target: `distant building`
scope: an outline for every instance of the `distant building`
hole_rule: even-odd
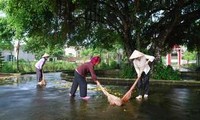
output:
[[[16,59],[16,55],[14,51],[3,50],[2,52],[2,56],[5,58],[2,60],[7,61],[15,61]],[[19,57],[18,58],[19,60],[22,59],[26,61],[34,61],[35,59],[35,55],[30,53],[25,52],[21,50],[19,50]]]
[[[77,57],[78,55],[78,53],[76,49],[74,48],[76,47],[66,47],[64,50],[66,56]]]
[[[34,61],[35,59],[35,55],[34,54],[25,52],[22,50],[23,46],[24,45],[20,45],[20,48],[17,42],[14,44],[14,50],[11,51],[7,50],[3,50],[1,53],[4,58],[2,59],[5,61],[15,61],[17,57],[17,50],[19,47],[19,54],[18,58],[19,60],[22,59],[26,61]]]
[[[182,57],[183,51],[183,47],[178,45],[174,45],[173,49],[172,47],[172,52],[167,54],[166,59],[166,65],[171,65],[173,60],[173,63],[175,61],[179,67],[182,63]]]

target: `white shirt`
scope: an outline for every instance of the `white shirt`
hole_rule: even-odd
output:
[[[133,60],[133,62],[135,69],[137,73],[138,78],[140,75],[141,77],[141,75],[144,70],[145,74],[148,74],[149,70],[150,72],[150,67],[147,62],[147,61],[154,62],[152,61],[156,58],[153,56],[147,55],[143,55],[145,56],[140,57],[140,59],[137,58]]]
[[[35,65],[36,68],[41,70],[43,66],[44,65],[46,60],[44,59],[46,58],[41,58]]]

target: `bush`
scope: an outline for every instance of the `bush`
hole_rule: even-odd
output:
[[[16,64],[15,64],[12,62],[3,62],[2,68],[1,72],[8,73],[13,73],[17,72],[17,69]]]
[[[126,64],[122,64],[121,68],[122,67],[120,70],[121,70],[120,75],[122,78],[134,78],[132,77],[136,76],[136,74],[132,66],[127,63]]]
[[[153,67],[153,69],[152,73],[150,77],[157,80],[181,80],[180,75],[178,70],[174,70],[171,66],[167,66],[163,65],[161,62],[156,64]],[[134,68],[134,67],[127,63],[122,65],[122,69],[119,70],[121,70],[120,75],[123,78],[132,78],[136,77],[136,72]]]
[[[161,80],[178,80],[182,79],[180,77],[179,71],[178,70],[174,70],[171,66],[168,65],[168,66],[163,65],[160,61],[160,63],[155,64],[153,70],[152,78],[154,79]]]
[[[116,61],[112,60],[111,60],[109,64],[104,63],[106,62],[101,62],[100,65],[97,66],[97,69],[105,70],[110,69],[117,69],[118,67],[118,65]]]
[[[74,69],[76,66],[76,64],[74,63],[62,61],[56,61],[58,62],[53,61],[51,62],[49,61],[45,63],[44,67],[44,71],[55,71],[68,70],[66,69],[70,70],[74,70]],[[19,72],[23,73],[34,72],[35,72],[35,63],[37,62],[29,62],[23,61],[19,61]],[[17,63],[15,62],[4,62],[4,63],[2,67],[2,71],[0,72],[9,73],[14,73],[18,71],[17,68]]]
[[[119,68],[118,67],[118,65],[116,61],[111,61],[110,64],[110,68],[115,69]]]
[[[161,80],[180,80],[180,76],[179,71],[175,70],[170,66],[164,66],[161,62],[156,64],[153,67],[152,76],[150,76],[154,79]],[[72,62],[60,61],[47,61],[44,67],[44,71],[53,71],[70,70],[74,70],[77,66],[77,64]],[[136,73],[133,66],[132,66],[128,63],[122,63],[124,64],[120,64],[120,77],[125,78],[132,78],[136,77]],[[31,62],[19,61],[19,72],[26,73],[31,72],[35,72],[35,68],[34,66],[36,62]],[[13,73],[17,72],[17,67],[16,62],[4,62],[3,66],[2,67],[2,71],[0,72],[9,73]],[[98,67],[97,69],[105,70],[108,69],[116,69],[117,64],[116,63],[114,60],[110,65],[106,65],[108,64],[102,62]]]

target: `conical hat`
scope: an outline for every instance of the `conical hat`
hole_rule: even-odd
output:
[[[134,50],[134,51],[129,58],[130,59],[134,59],[140,57],[145,55],[143,53],[138,51],[139,50]]]
[[[49,54],[45,53],[42,57],[49,57]]]

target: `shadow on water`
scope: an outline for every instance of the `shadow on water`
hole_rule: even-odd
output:
[[[162,87],[152,87],[150,90],[150,94],[149,99],[140,101],[136,101],[134,97],[138,94],[135,92],[133,93],[132,98],[128,103],[120,107],[114,106],[109,106],[107,99],[100,90],[96,88],[96,85],[88,84],[88,95],[91,96],[91,99],[87,101],[81,100],[79,97],[79,90],[78,90],[75,98],[70,98],[68,95],[71,83],[60,79],[60,73],[46,73],[45,78],[48,82],[47,86],[42,88],[36,87],[36,79],[35,75],[24,75],[17,79],[12,79],[7,81],[1,82],[0,87],[0,119],[3,120],[94,120],[92,119],[99,120],[163,120],[195,120],[199,119],[200,107],[200,88],[192,88]],[[104,85],[108,90],[114,94],[115,92],[119,97],[128,90],[128,86],[118,86]]]

